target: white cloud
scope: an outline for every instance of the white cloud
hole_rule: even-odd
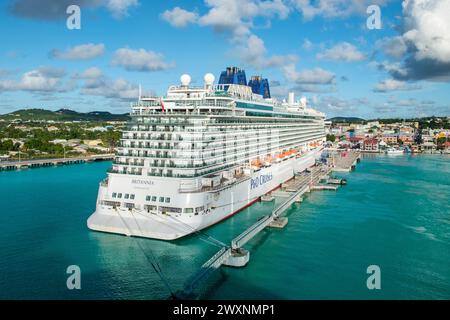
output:
[[[336,75],[333,73],[320,68],[308,69],[300,71],[300,72],[296,70],[295,64],[292,63],[287,65],[282,68],[284,75],[287,81],[295,84],[292,90],[299,93],[308,92],[322,93],[335,91],[335,81]]]
[[[261,69],[273,67],[277,67],[298,61],[296,55],[280,55],[266,56],[267,50],[265,46],[264,41],[255,35],[251,34],[248,38],[244,43],[238,45],[238,54],[243,62],[257,69]]]
[[[385,71],[391,74],[395,74],[403,76],[406,76],[408,72],[401,63],[397,62],[393,62],[383,61],[385,62],[377,63],[376,62],[377,69]]]
[[[117,99],[124,100],[136,100],[139,95],[139,90],[137,85],[132,84],[127,81],[123,79],[119,79],[113,80],[106,78],[101,79],[92,79],[86,80],[85,84],[81,90],[81,93],[85,95],[101,96],[107,98]]]
[[[165,11],[161,16],[165,20],[175,27],[183,27],[191,23],[196,23],[201,26],[213,28],[217,32],[222,32],[226,33],[230,36],[229,40],[235,47],[234,54],[237,54],[243,63],[256,68],[260,69],[283,65],[297,59],[294,55],[279,55],[267,56],[267,50],[262,39],[255,35],[252,31],[256,19],[264,19],[268,20],[274,17],[284,19],[288,17],[290,9],[284,0],[204,0],[205,6],[209,9],[206,13],[202,15],[176,7],[174,9]]]
[[[159,71],[168,69],[174,66],[174,63],[168,63],[164,61],[164,56],[160,53],[149,51],[142,49],[135,50],[127,48],[121,48],[116,51],[112,60],[112,64],[116,66],[120,66],[124,67],[127,71]]]
[[[0,91],[17,91],[21,90],[25,91],[48,92],[60,92],[65,91],[68,89],[63,87],[62,79],[65,75],[65,71],[61,69],[46,67],[42,67],[37,69],[29,71],[24,73],[19,81],[13,80],[0,80]]]
[[[103,71],[96,67],[92,67],[85,70],[80,74],[76,74],[74,77],[74,78],[81,79],[95,79],[99,78],[103,76]]]
[[[105,4],[107,8],[112,14],[115,18],[121,18],[127,16],[130,8],[138,6],[139,4],[138,0],[106,0]]]
[[[403,35],[404,40],[414,46],[416,50],[415,57],[417,60],[430,59],[446,63],[450,63],[450,21],[449,17],[450,9],[450,1],[446,0],[418,0],[414,1],[410,0],[405,0],[403,3],[403,13],[405,17],[405,30],[407,30]]]
[[[301,12],[305,20],[309,20],[319,16],[330,18],[336,18],[347,17],[353,15],[365,15],[367,7],[372,4],[381,5],[385,4],[388,0],[291,0],[296,8]]]
[[[375,86],[374,91],[377,92],[381,92],[400,91],[408,91],[421,89],[421,87],[417,85],[411,84],[393,79],[387,79],[385,80],[380,82]]]
[[[404,0],[402,4],[403,8],[402,27],[400,36],[393,38],[394,45],[389,47],[391,56],[399,55],[404,52],[404,58],[399,68],[388,71],[394,79],[403,81],[418,80],[440,81],[445,82],[450,80],[450,35],[448,31],[450,28],[450,20],[448,17],[450,10],[450,0]]]
[[[295,68],[295,64],[290,64],[283,68],[286,79],[290,81],[294,82],[298,84],[333,84],[335,81],[335,74],[320,68],[308,69],[298,72]]]
[[[197,23],[201,26],[207,26],[211,27],[218,32],[229,32],[232,36],[232,41],[241,41],[250,35],[256,18],[264,18],[268,19],[276,16],[284,20],[289,14],[290,10],[283,0],[268,0],[264,1],[256,0],[204,0],[205,6],[209,8],[207,13],[200,16],[195,12],[188,11],[175,6],[174,9],[165,11],[162,15],[163,19],[169,22],[172,26],[179,27],[183,27],[190,23]]]
[[[57,59],[68,60],[86,60],[95,58],[103,55],[105,48],[104,44],[94,44],[91,43],[87,44],[80,45],[70,48],[65,51],[60,51],[55,49],[50,52],[50,57]]]
[[[343,42],[336,45],[331,48],[327,49],[322,53],[317,54],[316,57],[319,59],[338,61],[350,62],[359,61],[366,59],[366,56],[362,53],[353,45],[347,42]]]
[[[167,10],[163,13],[161,15],[162,19],[166,21],[172,26],[177,28],[181,28],[186,26],[189,24],[197,22],[198,18],[198,14],[197,13],[188,11],[183,9],[179,7],[176,7],[171,10]]]
[[[388,37],[377,41],[375,46],[378,48],[381,48],[386,55],[395,58],[399,58],[403,57],[406,53],[408,49],[403,37],[397,36],[393,37]]]

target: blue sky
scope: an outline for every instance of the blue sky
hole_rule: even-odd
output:
[[[182,73],[190,73],[195,85],[201,85],[204,73],[211,72],[217,76],[227,66],[235,65],[245,68],[248,77],[257,73],[272,80],[272,95],[282,99],[290,91],[295,91],[298,97],[307,96],[310,105],[332,116],[357,116],[367,118],[403,117],[433,115],[450,115],[450,21],[447,17],[450,10],[450,0],[371,0],[193,0],[187,1],[87,0],[7,0],[0,5],[0,114],[23,108],[71,109],[79,111],[105,110],[115,113],[129,111],[129,105],[137,96],[139,83],[148,92],[163,95],[169,85],[177,84]],[[75,3],[81,7],[81,30],[69,30],[66,26],[66,7]],[[381,11],[382,29],[367,29],[367,6],[377,4]]]

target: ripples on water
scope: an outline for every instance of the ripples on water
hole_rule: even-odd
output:
[[[212,277],[201,291],[201,297],[212,299],[248,298],[280,299],[450,299],[450,293],[450,156],[372,156],[363,160],[355,172],[345,175],[349,184],[335,192],[319,192],[311,194],[301,205],[295,205],[287,212],[289,223],[285,230],[265,230],[246,246],[251,252],[250,264],[244,269],[223,268]],[[92,232],[86,228],[86,219],[94,209],[98,185],[110,163],[100,163],[0,173],[0,201],[2,205],[0,220],[0,298],[6,299],[165,299],[169,294],[139,249],[136,240],[155,254],[171,285],[176,291],[217,249],[194,236],[173,242],[138,239]],[[270,212],[274,204],[258,203],[221,224],[207,230],[209,234],[227,243],[258,218]],[[73,264],[80,265],[82,272],[82,291],[70,291],[66,289],[66,267]],[[373,264],[380,265],[382,274],[382,291],[369,291],[366,287],[366,267]]]

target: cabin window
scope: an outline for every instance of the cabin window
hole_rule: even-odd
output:
[[[164,197],[160,197],[159,200],[159,202],[164,202]]]
[[[133,200],[135,199],[135,195],[133,194],[131,194],[130,199]]]
[[[125,199],[129,199],[129,194],[125,194]]]
[[[153,195],[152,200],[154,203],[157,199],[157,197],[155,196],[154,197]]]
[[[193,208],[186,208],[185,207],[184,212],[190,214],[188,213],[193,213]]]
[[[117,197],[117,193],[113,192],[115,193],[112,193],[112,197],[115,198]]]
[[[117,195],[118,198],[122,198],[122,193],[118,193],[118,197]]]
[[[150,201],[151,200],[151,196],[146,196],[146,201]]]
[[[170,203],[170,198],[168,197],[166,197],[165,200],[166,203]]]

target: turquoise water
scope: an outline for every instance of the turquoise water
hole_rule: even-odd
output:
[[[210,279],[200,293],[202,298],[215,299],[243,298],[284,299],[450,299],[450,156],[367,156],[353,173],[345,174],[349,184],[335,192],[317,192],[312,194],[300,205],[295,205],[288,211],[289,225],[283,230],[265,230],[245,247],[252,253],[249,265],[242,269],[223,268]],[[94,209],[98,185],[110,163],[98,163],[0,173],[0,299],[164,299],[169,294],[140,250],[137,241],[149,252],[153,251],[174,291],[181,288],[182,284],[218,249],[194,236],[174,242],[164,242],[91,232],[86,227],[85,221]],[[258,203],[206,232],[227,243],[261,216],[269,212],[274,204]],[[81,290],[69,291],[66,287],[66,267],[77,264],[81,269]],[[381,269],[381,290],[369,291],[366,286],[366,267],[377,264]]]

